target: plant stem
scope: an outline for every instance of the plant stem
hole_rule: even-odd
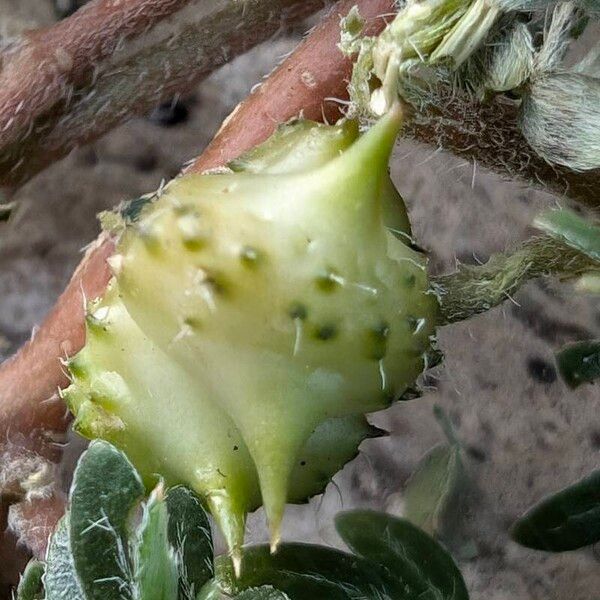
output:
[[[600,207],[600,169],[577,172],[562,166],[551,165],[538,156],[529,145],[517,127],[517,103],[499,96],[486,104],[441,84],[433,89],[426,105],[422,106],[414,118],[408,121],[404,133],[407,137],[436,148],[442,148],[470,162],[474,162],[506,178],[515,179],[527,185],[532,185],[594,208]]]
[[[514,252],[493,255],[487,263],[480,266],[460,265],[457,271],[451,274],[432,278],[433,285],[440,298],[442,325],[461,321],[488,310],[512,297],[525,282],[538,277],[551,275],[567,277],[572,277],[600,269],[599,264],[587,255],[560,240],[545,235],[528,239]]]
[[[134,115],[145,113],[162,101],[192,89],[197,82],[219,66],[267,38],[285,24],[295,22],[321,8],[327,0],[130,0],[116,3],[111,0],[95,0],[69,18],[51,27],[27,33],[5,49],[0,58],[0,186],[17,186],[77,146],[88,143]]]

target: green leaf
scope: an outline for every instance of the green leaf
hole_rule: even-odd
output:
[[[290,600],[286,594],[270,586],[263,586],[256,588],[251,588],[234,597],[236,600]]]
[[[352,550],[362,556],[386,567],[391,573],[403,579],[412,590],[411,598],[438,600],[468,600],[467,590],[461,574],[451,557],[435,540],[406,520],[397,518],[381,513],[359,510],[339,514],[336,518],[336,527],[341,537]]]
[[[442,532],[447,515],[457,499],[459,487],[463,478],[463,472],[460,454],[460,444],[457,437],[450,419],[440,406],[435,405],[433,411],[435,417],[450,443],[437,445],[425,454],[406,484],[404,492],[405,508],[405,518],[427,533],[433,536]]]
[[[44,598],[43,576],[45,571],[45,564],[32,558],[27,565],[21,577],[17,591],[17,600],[39,600]]]
[[[457,445],[441,444],[431,449],[421,460],[416,469],[407,482],[404,493],[405,509],[404,516],[415,525],[431,535],[439,533],[443,525],[442,521],[450,504],[455,497],[461,477],[461,470],[460,449]]]
[[[525,547],[553,552],[559,552],[577,549],[600,541],[600,469],[587,477],[555,494],[548,497],[533,507],[513,525],[511,532],[512,539]]]
[[[581,217],[569,210],[552,210],[539,215],[535,220],[534,224],[540,229],[544,231],[552,237],[559,240],[565,244],[585,254],[594,260],[600,262],[600,227],[596,224]]]
[[[181,486],[168,490],[166,500],[169,514],[168,527],[169,542],[177,553],[181,572],[180,589],[180,597],[186,600],[193,600],[200,589],[212,578],[214,573],[213,560],[214,552],[209,520],[198,496],[190,490]]]
[[[333,600],[393,598],[397,600],[412,598],[405,584],[377,563],[333,549],[315,545],[292,543],[280,545],[276,553],[271,555],[268,546],[262,545],[245,548],[240,578],[236,578],[229,557],[219,557],[216,561],[216,578],[223,591],[230,595],[236,595],[248,589],[267,585],[271,585],[287,594],[293,600],[311,600],[322,599]]]
[[[47,554],[47,563],[44,581],[46,600],[86,600],[75,572],[69,538],[69,520],[68,515],[60,520],[51,539]]]
[[[168,536],[168,524],[169,516],[161,483],[153,493],[144,509],[144,513],[139,530],[139,537],[136,549],[136,563],[135,581],[141,600],[178,600],[178,566],[175,552],[169,543]]]
[[[600,272],[589,272],[581,275],[577,281],[575,285],[575,290],[580,293],[600,295]]]
[[[575,343],[563,348],[556,356],[559,371],[564,380],[571,388],[575,388],[584,383],[590,382],[600,377],[600,340],[592,340]]]
[[[132,597],[131,571],[127,549],[128,525],[130,514],[143,497],[144,487],[137,473],[124,454],[108,443],[94,440],[82,456],[75,471],[71,492],[70,525],[70,541],[76,572],[86,597],[92,600],[121,600]]]

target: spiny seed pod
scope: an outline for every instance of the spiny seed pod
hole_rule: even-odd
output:
[[[170,484],[184,483],[200,494],[221,527],[234,559],[239,559],[246,513],[263,503],[270,527],[272,548],[278,544],[280,523],[286,501],[301,501],[323,490],[332,475],[354,456],[362,439],[376,434],[363,415],[384,408],[411,385],[423,369],[438,314],[437,298],[430,292],[423,254],[411,247],[405,210],[387,175],[387,161],[402,119],[395,109],[358,140],[355,124],[347,123],[331,127],[301,122],[281,129],[271,140],[232,165],[235,173],[184,176],[170,183],[155,201],[144,205],[137,220],[124,227],[111,262],[115,275],[104,297],[89,306],[86,347],[68,364],[74,381],[63,394],[76,418],[75,427],[86,436],[103,438],[122,448],[149,484],[158,473]]]

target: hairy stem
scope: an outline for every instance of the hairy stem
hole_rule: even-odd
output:
[[[406,136],[422,143],[447,150],[460,157],[480,165],[502,176],[544,189],[594,208],[600,207],[598,192],[600,188],[600,169],[576,172],[564,166],[551,165],[538,156],[529,145],[519,130],[517,119],[517,105],[512,101],[499,96],[487,103],[480,102],[473,98],[444,86],[439,86],[432,90],[430,99],[408,123],[404,132]]]
[[[51,27],[26,33],[6,47],[0,57],[0,186],[17,186],[77,146],[92,141],[132,116],[146,112],[160,102],[176,94],[188,91],[202,78],[227,61],[267,38],[287,23],[295,22],[326,5],[326,0],[131,0],[125,2],[95,0],[67,19]]]
[[[589,256],[559,239],[544,235],[528,239],[516,251],[494,255],[486,264],[477,266],[463,265],[454,273],[433,278],[433,284],[440,298],[442,325],[461,321],[488,310],[512,297],[524,283],[535,278],[551,275],[569,277],[600,270],[600,264]]]
[[[329,18],[324,20],[317,28],[276,71],[243,102],[239,105],[225,122],[215,138],[202,154],[189,168],[189,172],[200,172],[222,165],[263,141],[274,131],[276,124],[287,121],[301,112],[305,118],[318,121],[327,120],[334,121],[340,117],[340,102],[348,99],[347,83],[352,67],[351,59],[342,55],[338,48],[340,37],[339,20],[356,4],[366,22],[364,29],[365,34],[375,34],[385,26],[385,16],[393,15],[394,0],[342,0],[333,9]]]

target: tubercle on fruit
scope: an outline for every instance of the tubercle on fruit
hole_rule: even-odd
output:
[[[63,394],[76,417],[76,428],[87,437],[101,437],[123,449],[150,485],[158,474],[169,484],[184,483],[201,495],[221,528],[235,563],[239,564],[246,514],[263,503],[270,530],[272,549],[277,547],[285,502],[301,501],[323,490],[330,477],[355,455],[361,440],[378,434],[363,415],[381,409],[402,395],[423,369],[424,357],[430,348],[438,311],[437,298],[430,292],[424,257],[406,244],[411,235],[405,209],[387,174],[387,161],[402,120],[400,109],[392,111],[360,138],[354,122],[325,126],[300,121],[283,127],[271,139],[233,164],[233,173],[183,176],[167,185],[158,198],[142,206],[136,219],[124,225],[112,263],[115,275],[104,297],[89,305],[86,346],[69,364],[73,383]]]

